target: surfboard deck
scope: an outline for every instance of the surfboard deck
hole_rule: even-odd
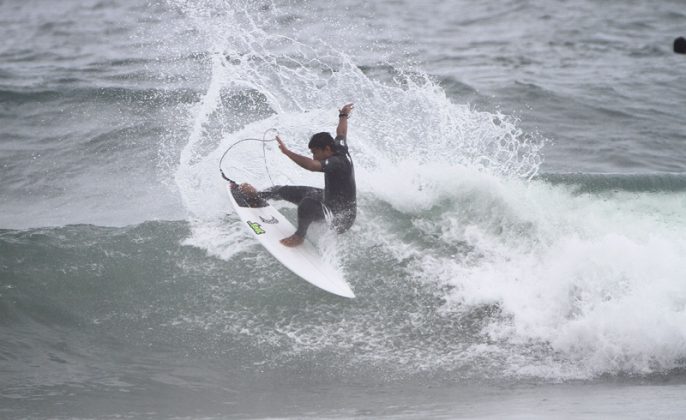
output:
[[[309,283],[326,291],[343,297],[354,298],[355,296],[349,285],[335,269],[323,259],[312,243],[307,240],[301,245],[291,248],[281,244],[280,240],[293,234],[296,229],[282,214],[263,199],[246,197],[239,189],[237,184],[227,183],[228,194],[232,205],[245,226],[267,251],[289,270]]]

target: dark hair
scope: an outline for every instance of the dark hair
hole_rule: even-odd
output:
[[[677,53],[686,54],[686,39],[682,37],[680,37],[675,39],[673,49],[674,47],[674,52]]]
[[[335,143],[333,137],[327,132],[321,132],[313,135],[310,140],[308,146],[309,149],[315,148],[324,150],[328,146],[333,149]]]

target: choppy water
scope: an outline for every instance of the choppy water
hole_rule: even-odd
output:
[[[680,3],[511,1],[503,2],[275,2],[171,1],[154,2],[0,1],[0,318],[0,411],[4,417],[380,417],[656,417],[682,417],[686,352],[686,190],[683,117],[686,88],[686,59],[670,52],[686,17]],[[337,107],[348,100],[357,103],[349,137],[358,177],[360,214],[354,229],[335,240],[319,234],[318,242],[359,296],[353,302],[329,295],[294,277],[251,240],[230,210],[216,163],[225,149],[236,141],[276,127],[294,149],[303,151],[309,134],[334,128]],[[322,185],[319,175],[304,173],[269,146],[245,143],[230,155],[225,170],[259,186],[285,182]]]

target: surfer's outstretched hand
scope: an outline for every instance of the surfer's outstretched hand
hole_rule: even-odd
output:
[[[276,137],[276,141],[278,142],[278,146],[281,152],[287,155],[288,155],[289,150],[288,148],[278,134]]]
[[[354,107],[353,103],[349,103],[345,105],[339,110],[339,115],[344,114],[348,116],[349,118],[354,108]]]

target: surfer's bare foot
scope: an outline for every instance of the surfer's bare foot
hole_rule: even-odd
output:
[[[239,186],[241,192],[246,195],[250,197],[254,197],[258,194],[257,193],[256,189],[251,185],[247,183],[244,183]]]
[[[284,245],[288,247],[295,247],[301,245],[304,241],[304,237],[302,237],[296,234],[293,234],[292,236],[282,239],[280,242]]]

